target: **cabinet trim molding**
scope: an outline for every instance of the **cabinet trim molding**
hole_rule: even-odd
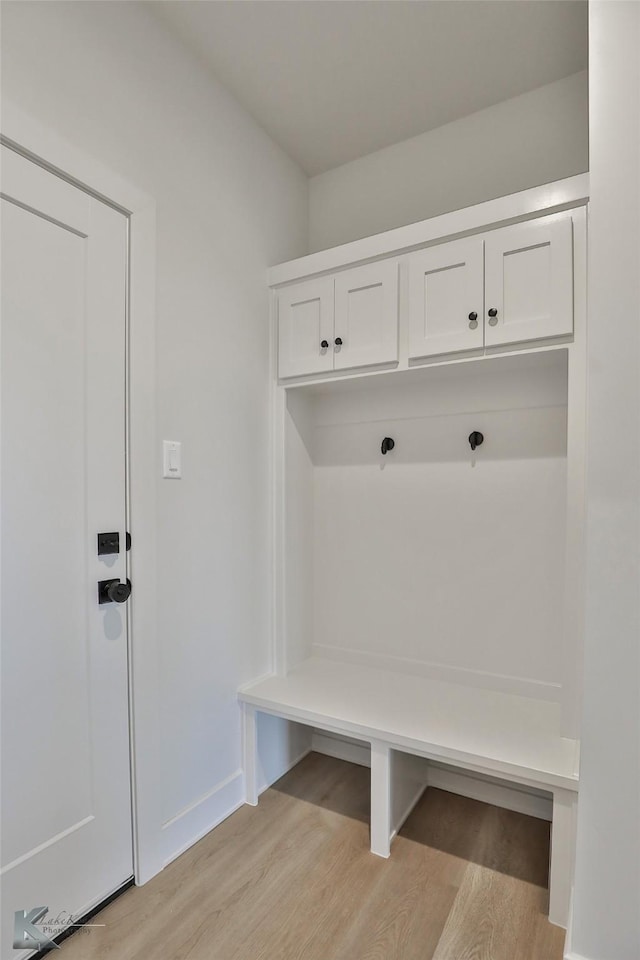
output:
[[[585,205],[589,199],[589,174],[585,173],[475,205],[338,246],[274,266],[268,270],[267,281],[269,286],[277,286],[376,259],[386,257],[437,242],[441,242]]]

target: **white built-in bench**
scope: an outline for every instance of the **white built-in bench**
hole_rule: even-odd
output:
[[[544,790],[553,796],[551,844],[549,920],[566,927],[570,894],[578,784],[579,741],[560,737],[560,709],[557,703],[329,660],[309,659],[284,676],[273,675],[242,688],[238,696],[244,711],[244,756],[247,803],[258,803],[256,712],[263,712],[331,733],[353,737],[371,745],[371,852],[389,858],[391,841],[422,789],[409,758],[421,757],[508,782]]]

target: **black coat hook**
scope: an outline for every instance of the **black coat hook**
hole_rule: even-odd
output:
[[[475,451],[476,447],[481,445],[484,441],[484,437],[482,433],[478,431],[473,431],[468,438],[472,451]]]
[[[384,456],[390,451],[394,449],[395,445],[395,441],[391,438],[385,437],[382,442],[381,447],[381,452]]]

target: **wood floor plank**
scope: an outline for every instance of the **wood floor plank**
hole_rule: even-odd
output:
[[[431,956],[438,942],[458,890],[457,882],[464,873],[464,867],[440,863],[441,870],[436,869],[435,859],[441,855],[437,852],[432,856],[412,843],[399,838],[394,845],[393,856],[384,863],[384,871],[370,897],[358,905],[345,936],[332,955],[335,960],[352,960],[355,956],[361,960],[423,960]]]
[[[515,960],[561,960],[564,940],[564,931],[551,927],[543,913],[547,899],[545,889],[470,862],[432,960]],[[545,940],[543,926],[549,928]],[[543,943],[547,952],[539,953]]]
[[[384,861],[369,852],[369,770],[313,753],[263,795],[257,808],[243,807],[143,887],[129,889],[94,919],[107,925],[74,935],[62,945],[61,960],[258,960],[561,960],[564,933],[547,921],[548,823],[428,788],[393,845],[391,859]]]

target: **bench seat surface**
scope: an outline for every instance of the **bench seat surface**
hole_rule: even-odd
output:
[[[552,702],[329,660],[313,658],[303,662],[284,676],[272,675],[243,687],[239,694],[240,701],[268,713],[365,740],[380,740],[401,750],[548,789],[555,787],[578,791],[579,741],[560,737],[560,706]]]

